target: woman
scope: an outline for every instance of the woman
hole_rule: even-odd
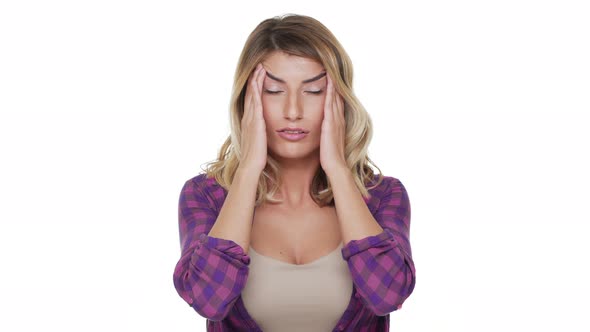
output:
[[[409,239],[410,223],[410,205],[406,190],[397,178],[374,174],[368,163],[367,149],[372,135],[372,121],[352,91],[353,72],[350,59],[338,41],[326,27],[311,17],[300,15],[286,15],[262,21],[248,37],[237,66],[230,110],[231,134],[222,147],[217,160],[209,165],[206,171],[185,182],[180,195],[179,212],[181,255],[174,272],[174,285],[180,296],[207,321],[207,331],[389,331],[389,313],[400,308],[415,287],[415,271]]]

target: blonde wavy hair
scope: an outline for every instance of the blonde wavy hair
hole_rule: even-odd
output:
[[[322,64],[332,79],[336,90],[343,98],[346,127],[345,150],[346,162],[354,177],[356,185],[364,198],[370,197],[368,190],[378,186],[383,179],[381,171],[368,156],[368,147],[372,137],[372,122],[369,115],[353,92],[353,68],[350,58],[333,34],[319,21],[309,16],[293,14],[287,14],[263,20],[253,31],[247,39],[237,64],[229,108],[231,133],[220,148],[217,160],[207,163],[206,173],[208,178],[214,177],[219,184],[228,191],[241,159],[241,122],[244,112],[244,103],[247,81],[257,64],[261,62],[274,51],[281,51],[288,54],[312,59]],[[267,154],[267,163],[259,179],[256,196],[256,207],[265,202],[279,203],[283,200],[274,197],[280,187],[281,171],[280,166],[275,159]],[[315,174],[309,191],[312,198],[320,207],[334,205],[332,187],[326,174],[320,166]],[[378,181],[373,186],[366,188],[374,179],[375,175],[369,164],[373,164],[379,171]]]

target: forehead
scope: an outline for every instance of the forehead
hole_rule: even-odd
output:
[[[325,70],[321,63],[311,59],[303,57],[292,55],[279,51],[274,51],[261,63],[267,72],[274,76],[284,80],[288,83],[298,84],[302,81],[313,77]],[[276,82],[267,77],[264,80]]]

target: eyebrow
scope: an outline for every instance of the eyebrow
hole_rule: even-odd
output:
[[[326,75],[326,73],[325,71],[309,79],[304,80],[300,83],[306,84],[304,83],[309,83],[318,80]],[[266,70],[266,75],[270,78],[274,80],[282,83],[286,83],[284,80],[277,77],[271,74],[267,71]]]

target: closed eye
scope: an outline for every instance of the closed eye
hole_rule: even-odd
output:
[[[277,94],[283,91],[274,91],[265,89],[265,92],[271,94]]]
[[[284,91],[276,91],[265,89],[264,91],[269,94],[278,94]],[[304,92],[310,93],[316,95],[322,94],[323,90],[318,90],[316,91],[306,91]]]

